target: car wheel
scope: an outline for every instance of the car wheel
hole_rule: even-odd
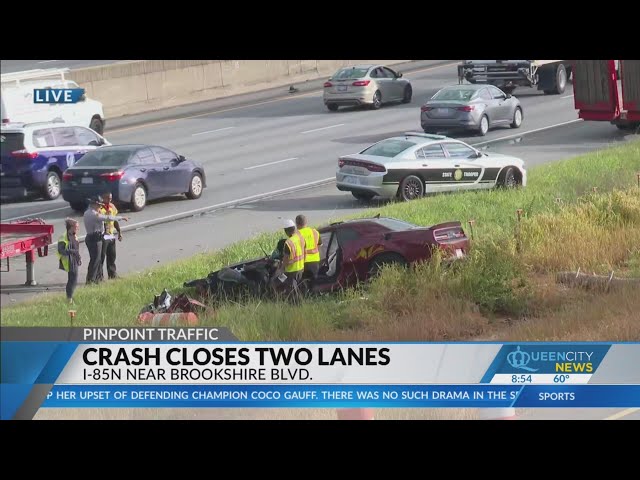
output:
[[[186,194],[187,198],[192,199],[198,199],[202,195],[203,187],[202,176],[198,173],[194,173],[191,179],[188,192]]]
[[[513,120],[511,124],[511,128],[518,128],[521,126],[522,122],[522,111],[520,107],[516,107],[515,111],[514,112]]]
[[[500,187],[505,188],[511,189],[516,188],[519,184],[514,167],[508,167],[502,174],[499,183],[498,181]]]
[[[405,177],[400,184],[398,195],[402,201],[410,201],[415,199],[420,198],[424,195],[424,183],[422,179],[415,175],[410,175]]]
[[[404,93],[402,103],[407,104],[411,102],[412,98],[412,87],[411,85],[407,85],[404,90]]]
[[[70,202],[70,207],[75,211],[82,213],[84,213],[88,207],[88,204],[84,202]]]
[[[372,200],[375,196],[375,194],[364,192],[351,192],[354,198],[358,200],[364,201],[368,201]]]
[[[46,183],[44,193],[45,198],[49,200],[53,200],[57,199],[60,195],[61,191],[61,180],[59,175],[54,171],[49,171],[46,178]]]
[[[399,254],[391,253],[384,253],[375,257],[370,263],[368,267],[368,277],[372,278],[376,277],[384,266],[397,265],[405,267],[407,264],[406,260]]]
[[[329,110],[333,112],[337,111],[339,107],[337,104],[329,103],[331,104],[327,104],[328,111]]]
[[[99,134],[102,135],[104,130],[104,125],[101,119],[97,117],[93,117],[91,121],[89,128],[90,128]]]
[[[131,205],[131,209],[136,212],[138,212],[144,209],[146,205],[147,199],[147,192],[145,187],[141,183],[137,183],[132,194]]]
[[[372,103],[372,108],[376,110],[381,108],[382,104],[382,98],[381,93],[378,89],[374,94],[373,96]]]
[[[483,115],[480,121],[480,123],[478,129],[478,133],[480,136],[484,136],[488,133],[489,129],[489,121],[487,116]]]

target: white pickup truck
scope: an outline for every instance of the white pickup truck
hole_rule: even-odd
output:
[[[84,96],[78,103],[70,104],[54,104],[34,103],[34,89],[51,88],[81,88],[78,84],[64,77],[70,69],[37,69],[0,75],[1,83],[1,112],[2,124],[17,123],[49,122],[62,119],[66,124],[86,126],[102,135],[104,131],[105,119],[102,103]]]
[[[567,82],[571,75],[572,65],[573,60],[464,60],[458,66],[458,78],[460,85],[465,81],[473,84],[478,83],[490,84],[502,89],[506,93],[512,93],[515,88],[520,86],[535,87],[547,94],[564,94]]]

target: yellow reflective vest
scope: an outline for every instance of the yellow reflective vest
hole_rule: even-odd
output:
[[[107,206],[103,205],[99,208],[99,213],[112,216],[117,216],[118,212],[117,208],[112,203]],[[105,221],[105,234],[112,235],[116,233],[114,221]]]
[[[297,232],[286,240],[286,244],[289,249],[289,257],[290,263],[285,268],[285,273],[293,273],[305,270],[304,269],[305,254],[304,247],[304,238]]]
[[[62,256],[56,247],[56,253],[62,266],[64,270],[64,271],[69,272],[69,256],[63,255]],[[58,242],[64,242],[65,248],[66,249],[68,248],[69,242],[67,232],[66,232],[59,238]]]
[[[320,262],[320,255],[318,245],[320,236],[318,230],[308,227],[304,227],[299,230],[305,241],[306,247],[306,252],[305,263],[313,263]]]

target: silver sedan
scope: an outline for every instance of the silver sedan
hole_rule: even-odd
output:
[[[509,126],[513,128],[519,128],[523,120],[523,109],[518,99],[491,85],[477,85],[459,85],[447,87],[440,90],[421,107],[421,125],[425,133],[436,133],[440,131],[459,130],[473,130],[482,136],[486,135],[490,128],[500,126]]]
[[[341,106],[354,106],[367,105],[378,110],[384,103],[395,102],[410,103],[412,98],[412,87],[410,81],[402,78],[402,74],[382,65],[357,65],[352,67],[341,68],[324,83],[324,91],[323,98],[325,106],[331,111],[336,111]]]

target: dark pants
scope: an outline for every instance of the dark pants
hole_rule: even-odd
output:
[[[68,280],[66,286],[66,293],[67,299],[72,299],[75,290],[77,285],[78,275],[78,270],[69,270],[68,273]]]
[[[305,278],[311,278],[312,280],[316,280],[318,275],[320,262],[313,262],[311,263],[305,263],[304,270],[304,274]]]
[[[93,233],[86,236],[85,241],[90,257],[86,280],[86,284],[97,283],[100,281],[100,277],[102,254],[102,244],[103,242],[102,235]]]
[[[101,256],[100,269],[100,278],[104,277],[103,276],[103,267],[106,258],[106,265],[108,277],[111,279],[116,278],[116,240],[114,239],[112,240],[103,240]]]

